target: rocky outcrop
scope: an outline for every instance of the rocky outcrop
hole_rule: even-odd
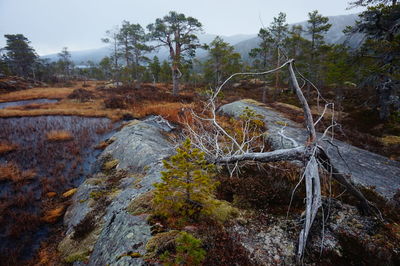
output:
[[[338,169],[343,173],[348,174],[353,182],[358,185],[374,188],[376,192],[387,199],[391,199],[400,187],[400,163],[374,153],[369,152],[337,140],[333,140],[329,137],[325,137],[320,141]],[[273,149],[293,148],[296,145],[303,145],[306,141],[308,135],[304,127],[286,118],[278,112],[254,101],[248,100],[242,100],[225,105],[220,108],[221,112],[234,117],[239,117],[246,107],[251,108],[264,117],[264,120],[268,129],[268,139]]]
[[[64,223],[67,229],[65,238],[59,245],[59,249],[66,261],[78,265],[83,261],[88,261],[89,265],[143,265],[144,261],[141,257],[145,251],[145,245],[150,236],[150,227],[146,221],[146,215],[132,215],[126,209],[132,201],[152,189],[154,183],[160,181],[163,159],[173,154],[173,146],[167,139],[163,132],[171,131],[172,127],[164,119],[157,117],[153,117],[142,121],[134,121],[125,126],[122,130],[113,136],[113,141],[102,153],[93,168],[93,175],[79,187],[73,198],[73,202],[66,213]]]

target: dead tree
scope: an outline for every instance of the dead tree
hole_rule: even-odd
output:
[[[351,182],[348,177],[338,171],[325,150],[319,143],[322,138],[317,137],[315,126],[323,117],[327,107],[331,104],[327,104],[323,113],[318,120],[314,122],[310,108],[306,99],[299,85],[293,66],[295,60],[289,60],[278,68],[269,71],[258,73],[237,73],[228,78],[222,85],[218,87],[210,98],[206,106],[207,111],[201,115],[193,113],[193,117],[199,121],[199,125],[195,128],[187,123],[187,132],[193,143],[195,145],[206,153],[210,160],[218,164],[222,164],[233,165],[233,169],[238,168],[238,163],[245,162],[268,162],[291,161],[300,161],[304,163],[304,169],[301,180],[305,180],[306,192],[306,196],[305,221],[299,237],[297,257],[298,264],[302,261],[309,233],[318,211],[322,204],[321,197],[321,193],[320,170],[330,173],[332,177],[345,187],[353,195],[360,201],[362,209],[365,213],[370,213],[373,206]],[[304,145],[288,149],[283,149],[267,152],[263,152],[262,147],[260,152],[254,152],[250,147],[249,143],[253,142],[258,136],[248,137],[248,132],[246,132],[246,126],[243,127],[243,136],[240,141],[227,133],[217,120],[216,109],[216,103],[217,95],[228,81],[235,76],[242,75],[263,75],[273,73],[286,67],[288,67],[293,86],[303,109],[305,120],[305,124],[308,134],[308,139]],[[225,140],[230,140],[229,144],[220,143],[222,135]],[[205,127],[203,122],[208,122],[211,126]],[[327,134],[329,128],[324,132],[323,137]],[[282,131],[281,136],[287,138]],[[210,115],[205,117],[205,113]]]

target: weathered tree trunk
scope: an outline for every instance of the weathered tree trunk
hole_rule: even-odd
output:
[[[265,103],[267,102],[268,88],[269,87],[265,86],[263,87],[262,102]]]
[[[279,78],[280,74],[279,71],[280,70],[276,71],[275,76],[275,88],[274,92],[273,101],[276,101],[279,94]],[[281,67],[280,66],[280,50],[278,47],[277,52],[277,68]]]
[[[177,68],[173,68],[172,71],[173,87],[173,95],[175,96],[179,95],[179,91],[180,77],[180,73],[178,69]]]
[[[259,153],[247,152],[239,145],[235,138],[231,136],[218,124],[215,114],[215,102],[216,94],[211,98],[209,106],[213,108],[212,110],[213,118],[207,120],[212,122],[217,129],[218,134],[225,135],[232,141],[232,145],[239,148],[240,154],[231,154],[224,157],[216,157],[214,162],[221,164],[233,164],[244,161],[266,162],[293,161],[295,160],[304,162],[306,166],[304,172],[304,177],[306,185],[306,208],[304,225],[299,237],[299,241],[297,257],[297,262],[301,263],[304,253],[309,233],[318,211],[321,205],[321,189],[319,171],[319,165],[329,173],[353,195],[360,201],[363,211],[369,213],[371,205],[357,188],[348,180],[346,176],[339,172],[332,163],[329,157],[322,147],[318,145],[318,141],[311,111],[307,101],[298,83],[293,67],[294,60],[290,60],[283,65],[288,65],[290,75],[294,89],[301,104],[303,109],[305,120],[305,125],[309,135],[305,145],[290,149],[282,149],[269,152],[263,152]],[[220,86],[216,93],[217,95],[221,89]],[[217,137],[216,144],[220,148]],[[204,144],[199,146],[204,148]]]

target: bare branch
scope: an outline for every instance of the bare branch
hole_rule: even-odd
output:
[[[288,149],[283,149],[270,152],[256,153],[245,153],[241,155],[237,155],[226,157],[220,158],[216,160],[216,163],[233,163],[243,161],[245,161],[270,162],[287,161],[300,160],[304,159],[306,151],[306,147],[302,146],[296,148]]]

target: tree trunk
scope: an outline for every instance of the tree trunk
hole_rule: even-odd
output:
[[[265,86],[263,87],[262,102],[265,103],[267,102],[268,88],[269,87]]]
[[[172,72],[173,86],[173,95],[175,96],[179,95],[179,88],[180,76],[179,71],[176,67],[176,69],[173,68]]]
[[[298,83],[293,67],[293,59],[283,64],[288,66],[290,75],[294,89],[303,109],[305,120],[305,125],[309,134],[308,139],[305,145],[289,149],[282,149],[269,152],[261,152],[257,153],[249,152],[245,152],[235,139],[226,132],[218,123],[215,118],[215,95],[211,100],[211,105],[213,109],[214,118],[210,119],[216,127],[219,133],[228,137],[232,141],[232,145],[239,147],[241,154],[229,154],[225,156],[217,156],[213,159],[216,164],[233,164],[245,161],[264,162],[293,161],[301,161],[305,163],[304,179],[306,184],[306,205],[304,225],[299,237],[299,243],[297,255],[297,260],[300,264],[304,254],[308,236],[317,213],[321,205],[321,188],[319,172],[320,166],[329,173],[353,195],[360,201],[363,211],[369,213],[372,207],[376,208],[368,202],[361,192],[349,181],[347,177],[338,171],[333,164],[324,149],[318,145],[318,141],[311,111],[308,103]]]
[[[280,70],[276,71],[275,76],[275,87],[273,101],[276,101],[277,99],[278,94],[279,96],[279,71]],[[278,47],[277,52],[277,69],[280,65],[280,51]]]

